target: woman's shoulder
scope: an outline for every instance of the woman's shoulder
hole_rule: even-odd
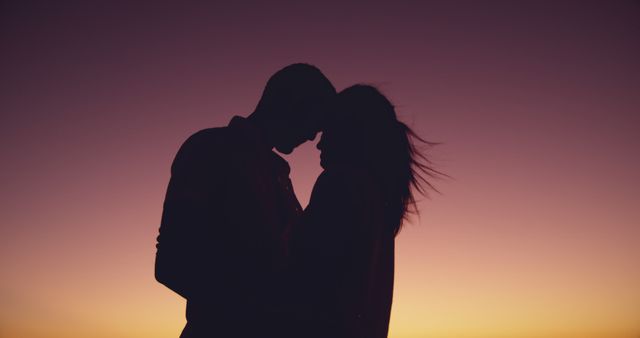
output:
[[[314,193],[330,194],[335,198],[341,199],[346,198],[352,199],[355,198],[360,201],[373,198],[380,195],[379,190],[379,184],[370,173],[365,170],[358,168],[345,166],[341,167],[337,167],[324,170],[317,179],[314,189]]]
[[[310,204],[308,209],[325,216],[334,217],[339,214],[342,224],[347,224],[341,231],[350,230],[353,234],[357,233],[361,235],[366,233],[370,234],[384,227],[384,215],[385,205],[381,185],[370,173],[356,168],[342,167],[328,169],[321,173],[312,192]]]
[[[333,167],[329,169],[325,169],[318,177],[317,182],[322,185],[335,185],[345,187],[369,186],[375,185],[375,181],[372,178],[370,173],[365,170],[347,166],[342,166],[338,167]]]

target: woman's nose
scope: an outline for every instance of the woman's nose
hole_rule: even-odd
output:
[[[322,137],[318,143],[317,143],[316,147],[318,150],[322,150],[322,149],[324,145]]]

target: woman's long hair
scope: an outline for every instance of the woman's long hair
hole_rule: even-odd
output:
[[[445,175],[436,170],[424,151],[437,144],[423,139],[404,123],[398,120],[393,104],[373,86],[360,84],[349,87],[338,94],[337,103],[337,110],[332,124],[340,130],[342,144],[348,144],[343,149],[350,162],[356,162],[364,165],[382,185],[385,205],[385,215],[393,231],[397,234],[410,213],[417,212],[416,194],[427,195],[429,190],[437,191],[431,180]]]

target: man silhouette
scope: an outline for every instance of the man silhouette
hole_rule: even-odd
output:
[[[205,129],[190,136],[177,153],[171,168],[171,177],[166,194],[157,246],[155,276],[157,280],[187,300],[187,324],[181,334],[181,338],[204,337],[279,337],[277,313],[280,283],[286,251],[285,237],[292,222],[302,211],[292,189],[287,162],[271,149],[288,154],[305,141],[314,139],[320,128],[323,103],[330,101],[336,93],[332,84],[316,67],[306,64],[292,64],[275,73],[269,80],[255,111],[246,118],[235,116],[227,127]]]

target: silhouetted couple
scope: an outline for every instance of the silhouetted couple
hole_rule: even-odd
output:
[[[180,337],[262,338],[281,337],[335,337],[370,338],[387,337],[394,279],[394,239],[407,213],[415,205],[412,190],[422,192],[423,174],[430,176],[434,173],[423,156],[417,152],[411,140],[418,139],[406,125],[398,120],[393,106],[374,86],[356,85],[337,93],[330,81],[315,67],[307,64],[293,64],[279,71],[270,78],[255,111],[246,118],[234,116],[227,127],[206,129],[194,134],[182,145],[172,165],[158,240],[155,272],[157,280],[187,300],[187,324]],[[321,150],[321,165],[324,170],[315,183],[309,204],[303,211],[293,191],[287,162],[271,149],[288,154],[301,144],[314,138],[319,131],[323,135],[317,147]]]

